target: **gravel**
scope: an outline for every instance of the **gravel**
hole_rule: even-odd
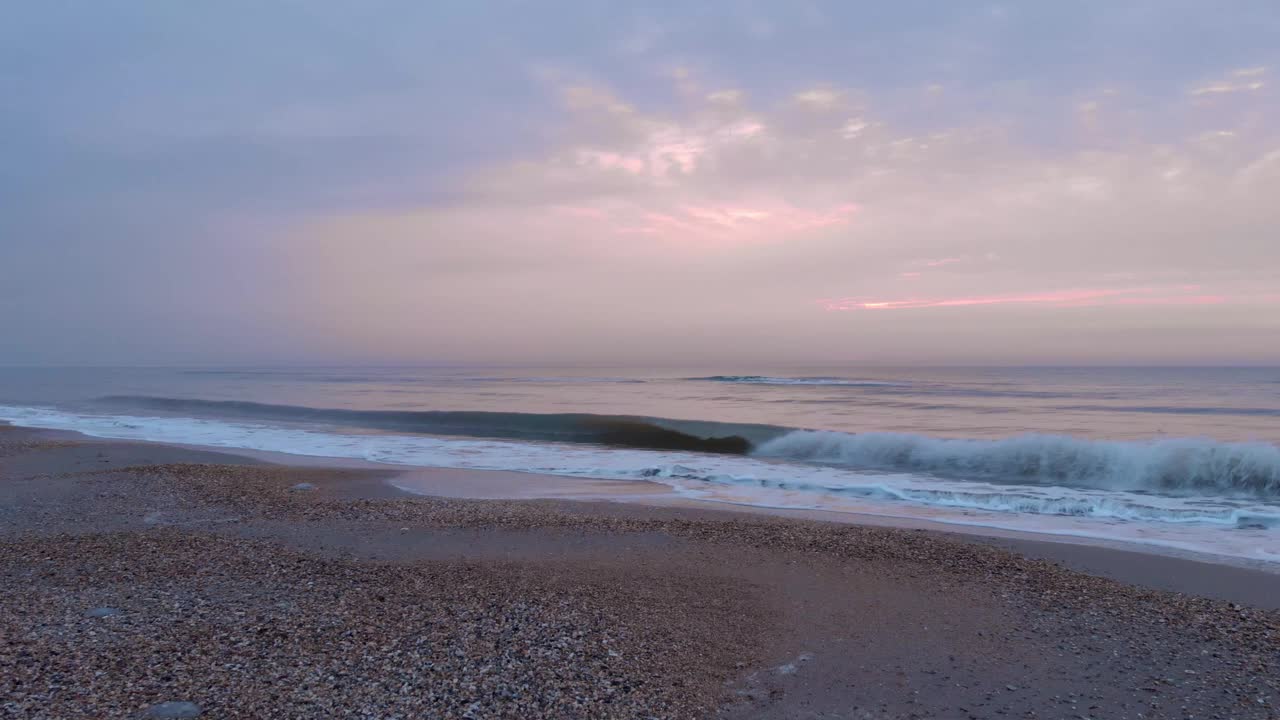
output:
[[[971,709],[958,717],[996,717],[1015,707],[1004,692],[1046,717],[1136,717],[1115,708],[1147,708],[1143,717],[1277,718],[1280,699],[1280,613],[1232,603],[1147,589],[1067,570],[1053,563],[930,533],[617,505],[432,499],[354,500],[345,489],[372,476],[353,471],[180,464],[35,479],[46,483],[72,482],[93,504],[33,502],[7,518],[0,541],[0,716],[20,718],[136,718],[177,697],[201,707],[202,717],[233,718],[681,718],[713,716],[723,704],[725,686],[762,663],[773,607],[759,587],[654,567],[600,567],[559,563],[441,561],[392,563],[323,556],[235,535],[236,528],[272,523],[311,529],[333,523],[364,523],[395,535],[433,528],[505,531],[546,530],[582,535],[670,537],[728,559],[753,551],[821,559],[861,572],[998,598],[1012,630],[1002,639],[1078,663],[1078,685],[1058,695],[1011,677],[990,689],[991,711]],[[63,516],[92,507],[101,519],[75,527]],[[130,524],[141,508],[158,520],[144,530]],[[301,481],[315,486],[308,492],[291,491]]]
[[[752,652],[735,638],[755,616],[742,594],[696,578],[651,577],[644,581],[594,573],[549,575],[524,567],[433,562],[413,567],[314,558],[265,543],[168,529],[41,539],[0,544],[0,710],[14,718],[79,718],[132,717],[154,709],[175,696],[189,698],[213,718],[411,717],[609,718],[688,717],[707,714],[734,662]],[[82,607],[106,598],[127,612],[104,618],[83,618]]]

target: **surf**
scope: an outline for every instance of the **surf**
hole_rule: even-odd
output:
[[[1280,499],[1280,447],[1265,442],[1226,442],[1203,438],[1182,438],[1147,440],[1102,440],[1033,433],[995,439],[943,438],[921,434],[875,432],[851,433],[760,425],[635,416],[576,413],[549,414],[481,411],[414,411],[337,409],[250,402],[143,396],[109,396],[98,400],[102,406],[176,415],[326,426],[411,434],[592,445],[619,448],[746,456],[771,461],[843,467],[855,471],[905,472],[949,479],[1179,495]]]
[[[927,473],[943,477],[1174,494],[1203,494],[1265,498],[1280,498],[1280,448],[1264,442],[1230,443],[1204,438],[1185,438],[1144,441],[1087,440],[1063,435],[1027,434],[1001,439],[949,439],[906,433],[844,433],[824,431],[796,431],[762,443],[753,453],[757,456],[858,468]]]

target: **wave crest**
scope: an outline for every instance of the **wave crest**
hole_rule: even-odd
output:
[[[824,431],[796,431],[762,443],[753,455],[855,467],[931,473],[946,476],[1135,491],[1215,493],[1270,498],[1280,497],[1280,448],[1266,443],[1225,443],[1207,439],[1175,439],[1144,442],[1094,441],[1063,436],[1031,434],[996,440],[934,438],[922,435],[891,433],[850,434]]]
[[[596,415],[581,413],[545,414],[478,411],[408,411],[317,408],[249,402],[139,396],[109,396],[98,399],[101,404],[187,415],[333,425],[400,432],[547,442],[586,443],[620,447],[743,455],[751,451],[752,443],[743,433],[770,432],[770,428],[627,416]]]

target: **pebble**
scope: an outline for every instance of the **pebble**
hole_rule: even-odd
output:
[[[114,616],[121,614],[122,611],[116,608],[110,607],[97,607],[84,612],[84,617],[95,618],[102,618]]]
[[[119,717],[118,707],[141,707],[161,696],[200,698],[220,717],[378,717],[709,718],[707,684],[723,689],[724,676],[697,675],[712,666],[739,673],[757,665],[750,642],[734,646],[713,633],[731,627],[759,627],[768,622],[723,587],[655,574],[656,585],[619,584],[611,575],[569,572],[557,580],[516,564],[492,572],[481,565],[440,561],[416,566],[321,559],[268,544],[170,528],[117,532],[0,543],[0,578],[23,577],[22,587],[0,583],[0,637],[41,628],[39,638],[9,650],[25,694],[4,709],[18,717]],[[1275,718],[1269,698],[1280,697],[1280,614],[1250,607],[1134,587],[988,547],[923,533],[754,518],[726,520],[666,516],[662,511],[577,509],[555,504],[456,500],[336,501],[291,493],[300,477],[328,478],[324,471],[293,472],[262,468],[174,465],[130,470],[146,497],[173,497],[257,520],[366,522],[385,529],[552,529],[586,533],[657,533],[718,552],[727,548],[816,553],[855,566],[865,563],[948,584],[987,587],[1067,654],[1114,657],[1100,684],[1132,704],[1095,716],[1126,717],[1149,704],[1151,717]],[[118,592],[130,619],[103,632],[97,623],[65,623],[111,588]],[[200,707],[176,700],[153,707],[148,717],[199,717]],[[212,670],[207,673],[172,667],[175,647]],[[710,601],[722,616],[684,616],[705,610]],[[1029,697],[1041,692],[1033,683],[1018,681]],[[980,635],[993,644],[1005,637],[997,630]],[[699,678],[676,686],[671,678]],[[1159,679],[1176,673],[1176,685]]]
[[[151,706],[146,713],[146,717],[153,718],[181,719],[199,717],[202,713],[202,709],[196,704],[185,701],[167,701]]]

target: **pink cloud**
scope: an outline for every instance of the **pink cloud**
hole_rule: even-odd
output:
[[[697,242],[715,243],[736,242],[755,242],[779,240],[851,222],[858,208],[854,203],[843,203],[824,209],[802,208],[777,199],[729,204],[692,204],[663,206],[647,209],[640,207],[615,206],[606,211],[577,207],[561,207],[561,212],[582,220],[604,225],[604,230],[626,235],[644,234],[680,243]]]
[[[602,151],[581,151],[579,157],[582,164],[594,165],[604,170],[621,170],[633,175],[639,175],[644,174],[646,167],[645,161],[638,156]]]
[[[1132,305],[1144,304],[1149,305],[1153,304],[1168,305],[1212,305],[1223,304],[1239,300],[1239,298],[1232,298],[1222,295],[1190,295],[1190,296],[1155,298],[1117,298],[1113,304]]]
[[[575,217],[593,219],[603,219],[608,216],[604,211],[598,208],[573,206],[561,206],[556,208],[561,212]]]
[[[672,133],[664,133],[651,139],[649,145],[630,152],[622,152],[588,149],[577,150],[578,165],[610,171],[621,171],[636,176],[646,176],[656,179],[666,178],[674,171],[688,176],[696,170],[700,160],[707,150],[706,139],[696,135],[679,135]]]
[[[940,267],[961,262],[962,258],[949,257],[938,259],[926,260],[922,263],[928,267]]]
[[[1062,308],[1108,305],[1214,305],[1232,302],[1273,302],[1272,296],[1238,297],[1200,293],[1198,286],[1163,287],[1076,289],[1039,293],[947,298],[933,298],[881,299],[852,297],[823,299],[817,302],[828,311],[914,309],[964,307],[998,305],[1043,305]]]
[[[727,137],[737,139],[748,139],[758,135],[766,128],[761,122],[747,120],[730,127],[723,131]]]
[[[688,139],[657,144],[650,153],[649,164],[655,176],[665,176],[674,167],[678,167],[681,173],[686,174],[692,173],[696,167],[698,161],[705,151],[704,145],[698,139]]]
[[[686,206],[681,209],[690,219],[728,230],[759,229],[768,227],[772,220],[781,220],[784,224],[790,220],[785,213],[779,214],[774,210],[726,206]]]

